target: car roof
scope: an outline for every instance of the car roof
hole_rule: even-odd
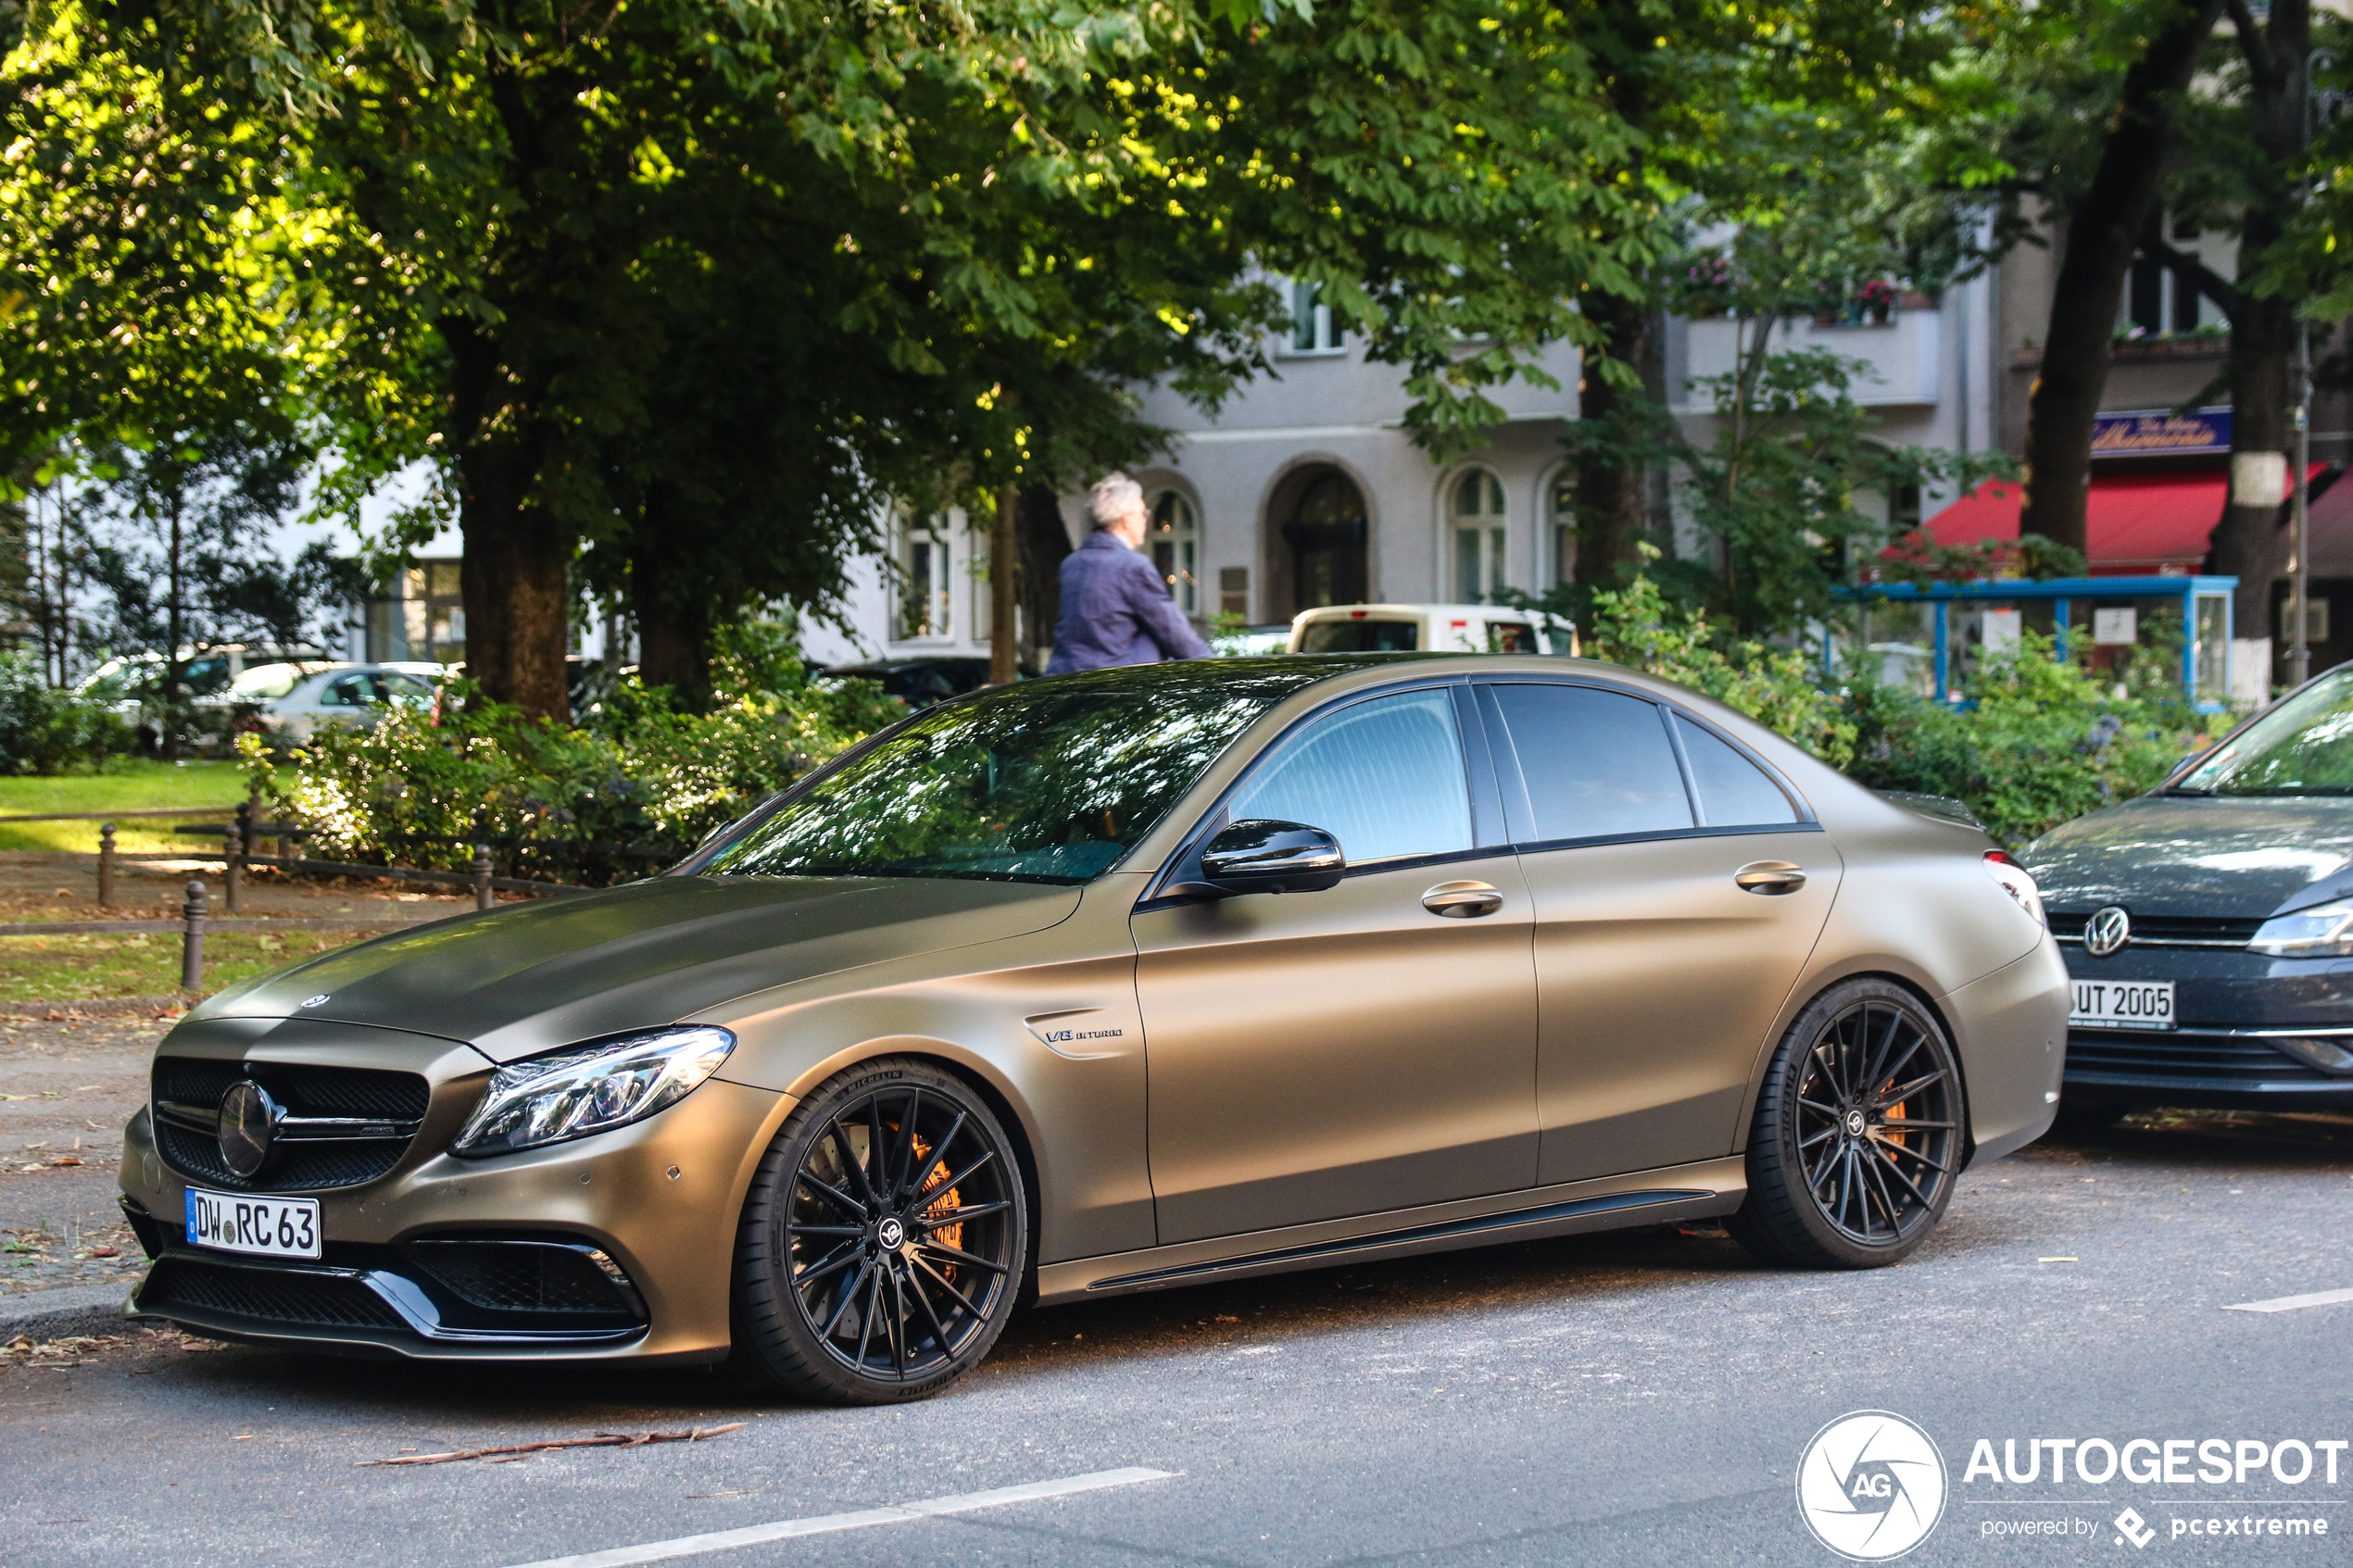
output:
[[[1320,607],[1301,612],[1292,624],[1310,621],[1368,618],[1375,614],[1395,614],[1439,617],[1498,616],[1517,619],[1533,619],[1538,612],[1496,605],[1441,603],[1367,603]]]

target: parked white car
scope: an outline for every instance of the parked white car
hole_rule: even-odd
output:
[[[323,723],[371,726],[392,706],[427,707],[434,699],[436,684],[446,674],[445,665],[424,662],[370,663],[284,662],[250,668],[206,704],[228,707],[237,728],[259,728],[298,744],[309,740]]]
[[[1287,651],[1293,653],[1416,651],[1509,654],[1578,655],[1577,633],[1573,624],[1533,612],[1477,604],[1365,604],[1318,608],[1303,611],[1293,620]]]

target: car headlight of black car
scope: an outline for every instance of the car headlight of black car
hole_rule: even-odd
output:
[[[485,1157],[535,1148],[608,1131],[648,1117],[684,1098],[718,1070],[736,1042],[730,1032],[714,1026],[695,1026],[655,1031],[573,1047],[503,1065],[494,1075],[489,1090],[450,1148],[453,1156]]]
[[[2274,957],[2301,958],[2353,956],[2353,899],[2341,899],[2268,919],[2249,942],[2250,950]]]

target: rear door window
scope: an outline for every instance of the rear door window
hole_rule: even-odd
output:
[[[1713,827],[1781,825],[1801,820],[1790,799],[1761,769],[1716,734],[1677,714],[1673,720],[1690,766],[1705,825]]]
[[[1535,842],[1689,831],[1696,823],[1660,709],[1647,700],[1595,687],[1499,682],[1491,687],[1526,784]]]

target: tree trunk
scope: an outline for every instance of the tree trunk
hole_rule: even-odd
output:
[[[183,546],[182,513],[184,495],[183,486],[175,480],[170,490],[167,573],[167,642],[160,756],[167,761],[179,758],[185,684],[185,662],[182,649],[184,629],[182,554]]]
[[[1046,484],[1030,484],[1021,489],[1016,523],[1018,537],[1018,608],[1029,647],[1029,669],[1042,671],[1051,659],[1055,629],[1059,621],[1059,571],[1072,548],[1054,488]]]
[[[1609,589],[1639,570],[1646,517],[1646,469],[1633,453],[1636,442],[1614,439],[1587,445],[1579,457],[1576,480],[1577,580],[1590,589]],[[1609,383],[1592,361],[1603,356],[1640,370],[1649,358],[1650,311],[1644,302],[1595,291],[1586,296],[1585,314],[1603,332],[1600,353],[1590,358],[1580,382],[1579,419],[1586,423],[1624,428],[1645,416],[1647,399],[1639,388],[1622,389]]]
[[[2039,533],[2060,545],[2089,553],[2086,512],[2092,433],[2110,361],[2111,342],[2128,271],[2151,213],[2171,130],[2171,98],[2186,89],[2224,0],[2192,0],[2170,30],[2150,39],[2144,56],[2126,71],[2119,108],[2086,194],[2070,216],[2046,332],[2042,371],[2031,394],[2022,533]]]
[[[570,718],[565,660],[569,639],[569,574],[573,539],[543,508],[524,501],[536,463],[522,448],[503,442],[465,452],[460,458],[460,522],[463,540],[461,591],[467,620],[466,671],[491,700],[513,704],[528,715],[563,721]]]
[[[639,678],[647,686],[669,686],[678,708],[699,712],[709,707],[712,630],[707,611],[698,600],[680,601],[654,586],[642,585],[633,594],[632,606],[640,641]],[[646,580],[633,572],[633,580],[643,585]]]
[[[1019,633],[1017,608],[1019,488],[1009,484],[998,494],[989,548],[990,633],[990,683],[1005,684],[1017,679]]]
[[[545,449],[532,413],[540,404],[531,390],[513,386],[493,344],[465,317],[450,317],[437,324],[453,358],[450,445],[457,456],[462,541],[461,594],[467,623],[465,671],[491,701],[513,704],[528,715],[567,721],[570,716],[566,662],[569,641],[570,567],[575,541],[571,531],[530,497]],[[484,431],[494,411],[512,417],[521,410],[522,430]]]
[[[2297,318],[2293,299],[2248,295],[2242,288],[2225,302],[2232,322],[2229,365],[2233,416],[2231,490],[2221,520],[2210,538],[2209,570],[2239,578],[2233,610],[2237,637],[2275,636],[2275,650],[2284,657],[2295,639],[2293,623],[2271,627],[2271,585],[2277,561],[2283,484],[2294,458],[2293,409],[2298,394],[2295,371]],[[2310,27],[2309,0],[2273,0],[2266,25],[2240,39],[2249,68],[2253,137],[2271,169],[2296,169],[2304,159]],[[2242,215],[2236,278],[2252,279],[2262,270],[2292,211],[2295,189],[2284,179],[2248,203]]]

